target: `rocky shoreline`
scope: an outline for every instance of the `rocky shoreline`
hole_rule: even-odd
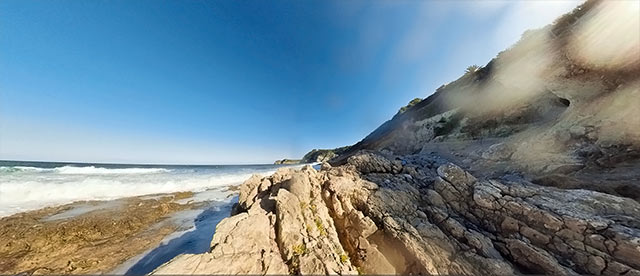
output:
[[[239,203],[233,216],[222,221],[217,227],[209,252],[202,254],[187,254],[179,256],[155,270],[153,274],[379,274],[518,274],[522,273],[551,274],[640,275],[640,204],[633,200],[588,190],[565,190],[541,186],[522,180],[509,181],[477,178],[458,166],[438,156],[416,155],[400,158],[367,152],[350,157],[345,165],[333,168],[325,162],[319,172],[308,166],[300,170],[282,169],[267,178],[252,177],[241,186]]]
[[[180,219],[190,220],[192,215],[212,207],[210,202],[198,202],[193,200],[194,193],[186,192],[133,197],[107,201],[97,201],[79,202],[20,213],[11,216],[0,218],[0,274],[81,274],[114,273],[121,274],[134,272],[146,269],[134,262],[127,267],[123,266],[126,262],[159,246],[174,233],[185,231],[184,227],[191,227],[189,222]],[[220,220],[215,220],[206,229],[209,240],[212,234],[209,230]],[[155,261],[146,256],[139,257],[146,257],[147,266],[152,265]],[[176,252],[169,256],[175,256],[181,252]],[[222,211],[226,217],[229,211]]]

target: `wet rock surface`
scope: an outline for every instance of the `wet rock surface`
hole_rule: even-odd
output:
[[[170,222],[165,221],[170,215],[176,212],[193,208],[195,204],[178,204],[177,200],[191,197],[192,193],[175,193],[152,197],[136,197],[104,202],[93,202],[75,203],[17,214],[0,219],[0,274],[80,274],[107,273],[130,258],[158,245],[164,237],[176,231],[177,226]]]

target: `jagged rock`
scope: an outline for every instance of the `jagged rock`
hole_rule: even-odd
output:
[[[398,173],[402,168],[401,162],[395,161],[391,161],[381,155],[369,152],[357,155],[348,158],[347,163],[356,167],[357,170],[366,173]]]
[[[211,252],[199,255],[180,255],[153,273],[244,273],[357,274],[356,270],[371,274],[412,274],[508,275],[524,273],[573,275],[582,273],[595,274],[640,273],[640,204],[633,200],[587,190],[568,190],[539,186],[526,181],[502,181],[479,178],[451,163],[436,167],[430,166],[436,161],[423,157],[404,160],[404,166],[381,155],[367,152],[350,158],[347,166],[326,168],[318,172],[308,166],[299,171],[282,170],[268,178],[247,180],[240,189],[245,192],[239,205],[250,207],[220,223],[213,238]],[[422,178],[410,177],[401,173],[403,167],[410,167]],[[263,183],[269,190],[261,190]]]
[[[240,186],[239,201],[239,205],[244,209],[248,209],[253,204],[254,200],[258,193],[258,188],[261,183],[261,177],[258,175],[252,175],[248,180],[244,182],[244,184]]]
[[[357,274],[340,243],[333,221],[321,197],[320,177],[312,167],[306,167],[298,171],[283,168],[270,177],[262,179],[253,176],[242,185],[237,214],[220,222],[213,238],[210,252],[198,255],[187,254],[179,256],[155,270],[152,274],[285,274],[290,273],[313,274]]]
[[[303,202],[309,202],[310,198],[311,188],[309,177],[303,173],[294,173],[291,178],[285,181],[283,185],[283,188],[291,192],[295,196],[295,200],[299,200]]]
[[[323,162],[321,165],[321,170],[329,170],[331,167],[331,165],[327,162]]]
[[[508,145],[504,143],[496,143],[498,144],[491,145],[487,150],[482,153],[482,157],[486,159],[497,161],[505,160],[510,158],[513,153],[513,149]]]

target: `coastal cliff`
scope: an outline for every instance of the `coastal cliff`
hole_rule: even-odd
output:
[[[350,147],[348,146],[332,149],[314,149],[304,155],[302,159],[286,159],[276,160],[273,164],[306,164],[326,162],[332,159],[337,158],[341,155],[348,151]]]
[[[283,159],[279,160],[276,160],[274,163],[274,164],[279,165],[285,165],[296,164],[305,163],[301,161],[303,160],[293,159]]]
[[[154,274],[416,274],[549,274],[640,275],[640,110],[640,46],[637,35],[637,13],[629,18],[625,1],[589,1],[542,29],[526,32],[520,41],[482,67],[470,67],[461,78],[443,86],[424,100],[415,100],[357,144],[340,149],[339,154],[324,154],[320,171],[307,166],[300,170],[285,168],[266,178],[252,177],[240,187],[239,202],[232,215],[217,225],[209,253],[181,255],[155,270]]]

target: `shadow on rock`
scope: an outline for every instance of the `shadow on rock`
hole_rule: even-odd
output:
[[[229,216],[233,202],[210,207],[197,216],[195,220],[195,229],[184,234],[167,242],[154,249],[146,255],[130,268],[126,271],[125,275],[146,275],[161,265],[181,254],[199,254],[209,251],[211,241],[215,231],[215,226],[223,219]]]

